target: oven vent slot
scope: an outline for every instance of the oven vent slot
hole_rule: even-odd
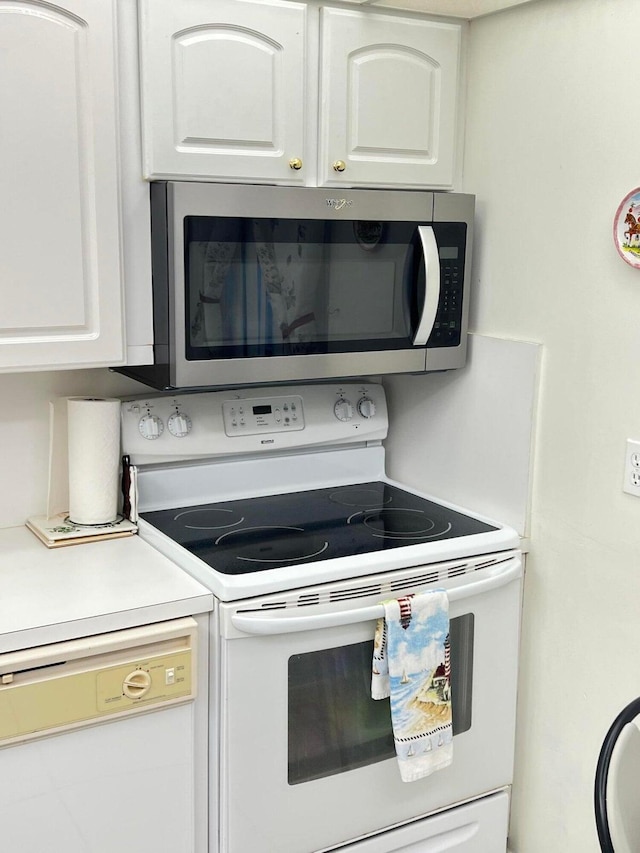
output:
[[[315,605],[320,603],[320,596],[318,592],[305,594],[300,595],[297,600],[297,606],[301,607],[306,606]]]
[[[376,595],[382,593],[382,587],[379,583],[375,585],[372,585],[346,589],[337,591],[330,594],[329,601],[340,601],[367,596],[368,595]]]
[[[261,604],[261,609],[270,610],[286,609],[287,605],[286,601],[278,601],[274,602],[265,602]],[[245,612],[250,612],[249,610]]]
[[[491,566],[504,561],[495,559],[497,558],[492,558],[480,563],[476,563],[473,568],[477,570]]]
[[[467,565],[461,565],[447,570],[447,577],[450,578],[457,577],[464,574],[468,572],[470,567]]]
[[[408,577],[410,578],[401,578],[390,582],[389,587],[392,591],[410,586],[425,584],[430,584],[438,581],[440,578],[439,572],[435,571],[423,575]]]

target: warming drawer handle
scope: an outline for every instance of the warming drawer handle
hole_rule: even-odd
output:
[[[378,619],[384,617],[384,608],[381,603],[371,606],[352,610],[328,612],[303,616],[276,616],[273,611],[246,613],[238,612],[233,614],[231,618],[232,624],[238,629],[248,634],[263,635],[271,635],[335,627]],[[489,577],[485,577],[481,580],[447,590],[449,601],[453,602],[462,600],[497,589],[522,576],[522,564],[519,554],[511,559],[488,571]]]
[[[418,226],[418,231],[423,249],[425,269],[425,297],[421,316],[413,342],[416,347],[426,345],[434,325],[440,297],[440,283],[441,279],[439,253],[433,226]]]

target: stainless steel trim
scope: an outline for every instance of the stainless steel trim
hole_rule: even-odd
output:
[[[433,328],[439,302],[441,286],[441,276],[438,249],[433,226],[418,226],[418,231],[423,249],[425,272],[425,297],[421,317],[413,342],[414,346],[425,346]]]
[[[265,358],[224,359],[196,362],[179,361],[171,365],[171,384],[180,388],[229,385],[256,384],[278,381],[283,382],[329,378],[343,378],[373,375],[424,371],[426,350],[421,347],[414,350],[399,350],[372,352],[290,356],[281,356]]]
[[[321,188],[233,185],[167,181],[167,190],[173,202],[174,216],[178,217],[181,228],[183,217],[189,215],[215,216],[303,218],[312,219],[410,221],[428,223],[433,222],[434,193],[417,191],[373,190],[351,190],[339,188]]]
[[[185,359],[186,347],[186,287],[184,263],[175,261],[184,258],[184,218],[189,215],[197,215],[181,199],[184,194],[184,184],[167,182],[167,229],[170,236],[168,243],[169,307],[170,338],[169,357],[169,370],[170,384],[175,387],[186,387],[209,384],[212,382],[198,382],[192,375],[192,363]]]
[[[466,332],[466,325],[463,325],[463,332],[461,338],[461,343],[456,347],[446,347],[428,348],[425,350],[426,356],[426,365],[425,370],[430,371],[441,371],[464,367],[466,363],[466,358],[468,338]]]

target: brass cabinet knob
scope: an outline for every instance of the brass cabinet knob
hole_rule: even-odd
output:
[[[293,158],[289,160],[289,165],[291,169],[296,170],[296,171],[301,169],[303,164],[302,165],[302,160],[298,158]]]
[[[334,171],[338,172],[342,172],[346,169],[346,165],[344,161],[340,160],[333,162],[333,167]]]

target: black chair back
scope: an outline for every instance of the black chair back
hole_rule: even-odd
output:
[[[618,737],[627,724],[634,720],[640,713],[640,696],[627,705],[616,717],[603,741],[597,764],[594,789],[594,806],[597,832],[602,853],[616,853],[612,841],[609,827],[607,803],[607,786],[611,759]]]

